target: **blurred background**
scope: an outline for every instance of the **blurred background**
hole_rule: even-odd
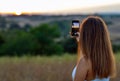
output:
[[[78,19],[81,21],[88,16],[91,15],[99,16],[103,18],[107,25],[109,30],[112,44],[115,55],[117,66],[117,74],[116,78],[111,80],[112,81],[120,81],[120,0],[71,0],[37,0],[0,0],[0,81],[72,81],[71,74],[73,69],[76,64],[77,58],[77,44],[75,39],[71,38],[69,34],[71,26],[71,23],[73,19]]]

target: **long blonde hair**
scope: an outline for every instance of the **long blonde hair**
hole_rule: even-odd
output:
[[[90,60],[92,64],[92,69],[94,77],[97,75],[99,78],[108,77],[108,76],[113,77],[115,76],[115,72],[116,68],[115,65],[115,61],[113,52],[111,43],[109,33],[107,27],[107,26],[103,20],[102,18],[95,16],[90,16],[86,18],[82,21],[80,28],[80,40],[78,44],[79,44],[78,49],[78,53],[81,51],[83,55],[84,55],[86,59],[90,59]],[[79,55],[80,58],[80,55],[78,54]]]

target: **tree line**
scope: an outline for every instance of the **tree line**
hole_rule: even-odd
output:
[[[52,22],[48,24],[42,24],[38,26],[34,27],[29,27],[29,30],[20,29],[15,27],[17,25],[13,25],[13,28],[6,31],[1,31],[0,34],[0,56],[15,56],[32,55],[45,55],[49,56],[54,54],[61,55],[67,52],[67,53],[74,54],[77,52],[77,44],[75,39],[71,38],[70,37],[68,31],[69,33],[70,22],[68,21],[64,21],[60,22],[56,21],[54,23]],[[119,52],[120,50],[120,45],[113,45],[113,48],[114,52]]]
[[[48,55],[48,56],[53,54],[57,54],[60,55],[64,53],[65,52],[75,53],[76,51],[76,47],[75,40],[74,40],[70,38],[62,38],[61,36],[61,32],[57,25],[53,25],[51,26],[47,24],[43,24],[41,25],[40,25],[36,27],[32,27],[28,30],[30,31],[28,31],[16,29],[9,30],[5,31],[1,31],[0,36],[0,55],[3,56],[3,55],[14,56],[31,55]]]

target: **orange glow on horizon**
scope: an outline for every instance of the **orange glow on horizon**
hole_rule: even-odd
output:
[[[5,15],[14,15],[18,16],[23,15],[32,15],[35,14],[33,15],[42,14],[49,14],[49,13],[37,12],[0,12],[0,14]]]
[[[18,11],[20,12],[14,12],[16,16],[17,14],[18,16],[22,14],[22,12]]]

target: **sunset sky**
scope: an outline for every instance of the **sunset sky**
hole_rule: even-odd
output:
[[[0,0],[0,13],[15,13],[19,15],[20,14],[24,12],[31,13],[53,13],[67,10],[71,11],[71,12],[75,10],[73,9],[88,9],[92,7],[97,8],[95,7],[100,7],[108,5],[111,5],[120,4],[120,0]],[[88,12],[89,14],[89,9]],[[119,9],[118,11],[120,11]],[[95,10],[94,11],[95,13]]]

